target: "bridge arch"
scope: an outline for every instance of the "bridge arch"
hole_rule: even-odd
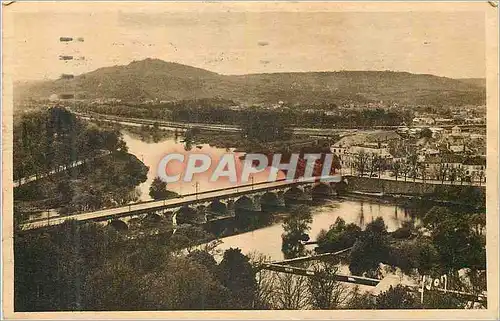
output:
[[[129,230],[131,228],[135,228],[140,226],[141,219],[139,218],[141,217],[133,217],[128,220],[127,225],[129,226]]]
[[[288,189],[286,190],[284,194],[284,198],[287,199],[297,199],[303,196],[305,191],[300,188],[295,186]]]
[[[253,200],[250,197],[246,196],[242,196],[236,200],[234,204],[234,207],[237,211],[238,209],[249,210],[253,210],[254,206]]]
[[[344,195],[347,191],[348,187],[347,180],[342,179],[341,181],[335,184],[335,189],[338,195]]]
[[[225,214],[227,211],[228,210],[226,204],[225,204],[219,200],[215,200],[209,204],[207,208],[208,210],[208,211],[216,213]]]
[[[190,207],[186,205],[186,206],[181,207],[176,213],[176,220],[177,224],[181,224],[190,223],[197,219],[198,213],[195,209]]]
[[[277,194],[273,192],[267,192],[263,194],[260,199],[261,204],[270,205],[275,205],[273,206],[279,205],[279,202]]]
[[[312,196],[318,198],[325,197],[329,197],[333,195],[334,194],[334,190],[329,184],[321,182],[313,186],[311,190]]]
[[[143,219],[144,222],[149,223],[158,223],[162,221],[162,216],[156,213],[148,213]]]
[[[123,221],[118,219],[114,219],[109,222],[108,225],[109,226],[113,228],[118,231],[126,231],[128,230],[128,226],[126,222]]]

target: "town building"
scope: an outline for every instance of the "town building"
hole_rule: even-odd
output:
[[[475,156],[477,157],[472,157],[468,158],[463,161],[463,167],[465,171],[465,173],[468,179],[472,181],[479,180],[481,179],[483,182],[486,176],[486,158],[481,156]]]
[[[454,136],[460,136],[462,133],[461,128],[458,126],[454,126],[451,130],[451,135]]]

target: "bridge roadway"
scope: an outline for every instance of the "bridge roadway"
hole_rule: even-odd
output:
[[[290,181],[284,179],[272,182],[266,182],[243,185],[182,196],[174,199],[140,202],[118,207],[60,217],[32,220],[21,225],[23,230],[29,230],[49,226],[61,224],[67,220],[88,221],[104,221],[148,212],[150,211],[181,207],[197,203],[213,201],[217,199],[235,197],[241,196],[249,193],[267,191],[287,187],[313,184],[317,183],[322,179],[325,181],[330,180],[331,182],[340,181],[340,175],[334,176],[315,177],[307,179],[298,179]]]

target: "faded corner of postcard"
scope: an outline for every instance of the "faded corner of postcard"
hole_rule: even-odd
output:
[[[4,7],[3,62],[2,154],[3,238],[3,312],[9,318],[93,318],[354,319],[378,318],[391,319],[498,319],[498,8],[485,3],[394,3],[216,2],[16,3]]]

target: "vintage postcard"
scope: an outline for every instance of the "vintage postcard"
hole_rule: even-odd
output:
[[[112,319],[116,318],[227,319],[498,319],[498,5],[496,1],[446,2],[96,2],[38,2],[2,1],[2,313],[6,319]]]

